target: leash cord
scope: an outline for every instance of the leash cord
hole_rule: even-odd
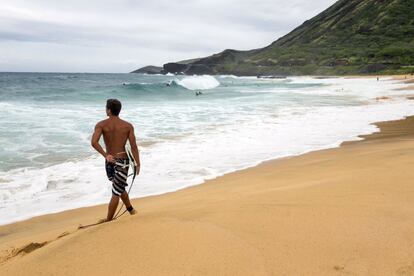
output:
[[[115,217],[111,220],[115,220],[119,218],[126,213],[127,209],[126,209],[118,216],[124,205],[123,201],[122,204],[114,216]],[[137,167],[133,166],[134,171],[133,174],[128,175],[127,177],[133,175],[133,178],[130,186],[127,193],[128,193],[128,197],[131,190],[135,180],[136,174],[136,168]],[[79,224],[78,229],[84,229],[89,227],[94,226],[101,224],[101,222],[97,222],[99,223],[95,223],[87,225],[80,225]],[[132,153],[131,155],[127,150],[128,159],[129,158],[133,160],[132,164],[136,165],[135,164],[135,160],[132,157]]]
[[[121,213],[118,217],[118,215],[122,209],[124,205],[123,201],[122,204],[120,208],[118,210],[113,219],[114,220],[118,219],[119,218],[126,213],[127,209],[124,210],[123,213]],[[136,174],[134,170],[134,174],[133,179],[130,186],[127,194],[129,195],[130,192],[134,183],[135,178]]]
[[[131,153],[128,148],[125,152],[127,155],[130,161],[130,164],[133,164],[133,178],[130,186],[127,193],[129,197],[129,194],[131,190],[134,183],[134,182],[136,175],[136,171],[135,160],[133,157],[132,153]],[[124,205],[123,201],[121,205],[121,206],[116,213],[113,219],[114,220],[118,219],[119,218],[126,213],[127,209],[125,209],[118,217],[118,215],[122,209]]]

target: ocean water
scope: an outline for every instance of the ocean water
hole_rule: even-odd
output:
[[[252,77],[214,76],[152,76],[132,74],[0,73],[0,225],[44,214],[107,202],[111,194],[110,183],[106,178],[103,159],[90,146],[90,139],[95,123],[105,118],[105,104],[107,98],[118,98],[124,104],[120,116],[134,124],[141,154],[142,168],[131,192],[132,198],[165,193],[184,188],[227,173],[256,165],[266,160],[297,155],[316,150],[337,147],[345,140],[359,140],[358,135],[367,134],[378,131],[373,122],[398,119],[414,114],[414,102],[399,96],[387,101],[376,101],[375,97],[387,95],[403,95],[408,92],[396,90],[404,85],[391,80],[362,79],[293,77],[285,79],[259,79]],[[195,96],[196,91],[202,91],[203,95]]]

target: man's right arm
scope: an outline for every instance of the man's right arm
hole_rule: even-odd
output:
[[[112,156],[107,154],[100,144],[99,142],[101,135],[102,137],[103,130],[102,126],[99,122],[95,127],[95,129],[91,139],[91,146],[103,156],[107,161],[111,162],[113,161],[113,157]]]
[[[129,133],[129,137],[128,137],[131,147],[132,154],[134,159],[135,159],[136,165],[136,174],[138,175],[140,171],[140,160],[138,147],[136,142],[136,138],[134,132],[134,128],[131,124],[131,127]]]

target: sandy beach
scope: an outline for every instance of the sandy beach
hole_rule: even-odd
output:
[[[380,132],[365,137],[362,141],[345,143],[339,148],[314,152],[295,157],[267,162],[253,168],[225,175],[201,185],[162,195],[133,200],[138,212],[136,216],[125,215],[119,220],[82,230],[77,229],[79,224],[93,223],[106,214],[106,205],[79,209],[47,215],[0,227],[0,275],[414,275],[414,187],[412,181],[414,177],[414,116],[404,120],[379,123]]]
[[[0,6],[0,205],[0,276],[279,276],[393,276],[414,276],[414,1],[340,0],[298,1],[34,1],[14,0]]]

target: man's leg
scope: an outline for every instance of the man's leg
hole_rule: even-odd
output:
[[[112,194],[111,200],[110,201],[108,207],[107,221],[108,221],[112,220],[117,208],[119,201],[119,196]]]
[[[121,198],[123,202],[126,207],[127,208],[131,207],[131,205],[128,194],[125,190],[121,195]]]
[[[121,194],[121,198],[125,206],[129,212],[131,214],[135,214],[136,212],[133,208],[130,202],[129,196],[127,192],[125,191]]]

